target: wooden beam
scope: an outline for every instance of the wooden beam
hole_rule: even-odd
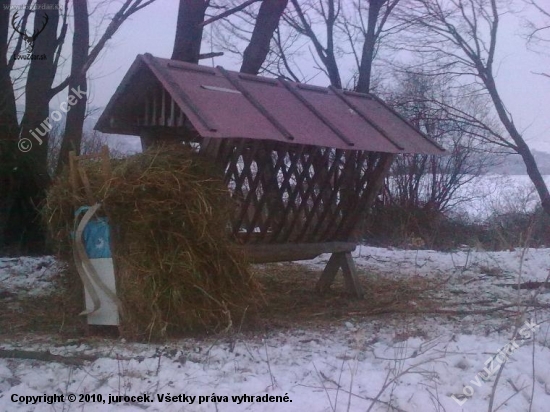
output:
[[[312,259],[324,253],[343,253],[347,252],[351,253],[356,247],[356,243],[348,242],[328,242],[326,243],[297,243],[275,244],[255,244],[234,246],[236,249],[242,251],[251,263],[264,263],[290,261],[307,260]]]
[[[201,54],[199,56],[199,60],[211,58],[223,56],[224,54],[224,52],[209,52],[211,53],[207,53]]]

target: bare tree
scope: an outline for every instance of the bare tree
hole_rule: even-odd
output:
[[[200,24],[204,21],[206,10],[210,2],[209,0],[180,0],[179,7],[174,46],[172,55],[172,59],[184,61],[192,63],[198,63],[199,59],[201,44],[202,40],[203,28]]]
[[[329,79],[331,85],[338,88],[343,88],[341,69],[348,56],[352,56],[356,69],[355,83],[351,88],[360,92],[370,92],[372,84],[373,65],[382,39],[388,31],[387,22],[400,0],[358,0],[350,3],[339,0],[305,1],[291,0],[293,6],[292,11],[285,16],[285,22],[294,30],[309,39],[315,52],[313,58],[318,64],[318,68],[324,72]],[[358,49],[358,44],[363,46]]]
[[[229,17],[247,9],[249,6],[261,0],[249,0],[237,3],[230,1],[225,1],[220,5],[215,5],[209,0],[180,0],[178,14],[178,18],[172,59],[194,63],[198,63],[200,59],[207,58],[212,54],[200,54],[203,37],[203,31],[204,27],[220,20],[226,21]],[[289,0],[263,0],[259,14],[254,17],[254,30],[250,43],[245,51],[247,55],[243,60],[248,65],[244,68],[244,72],[251,73],[257,72],[269,51],[269,41],[274,31],[277,27],[280,16]],[[209,6],[213,9],[223,11],[206,19]]]
[[[16,142],[19,126],[18,124],[15,100],[15,94],[10,75],[11,68],[11,64],[8,57],[10,15],[9,11],[11,0],[0,0],[0,246],[6,243],[4,230],[9,219],[9,212],[12,208],[14,203],[14,197],[9,195],[15,191],[16,182],[12,172],[17,165],[17,153]]]
[[[550,7],[547,5],[543,6],[543,3],[537,0],[523,0],[529,6],[529,10],[535,10],[541,18],[541,22],[537,23],[530,19],[524,19],[527,30],[527,42],[528,46],[536,45],[541,46],[542,50],[546,50],[550,44]],[[535,74],[549,78],[550,78],[550,72],[538,72]]]
[[[372,68],[378,46],[386,23],[391,13],[398,4],[400,0],[370,0],[369,2],[367,26],[362,25],[361,29],[364,36],[364,42],[361,63],[359,67],[359,73],[356,91],[361,92],[369,92],[371,88]],[[361,8],[360,3],[357,6],[361,16]]]
[[[54,96],[65,89],[69,84],[77,86],[83,83],[87,72],[107,42],[129,16],[155,0],[125,0],[118,12],[114,15],[100,39],[88,54],[86,36],[81,36],[82,24],[79,28],[76,54],[70,76],[63,80],[57,86],[52,85],[62,60],[62,53],[68,26],[68,0],[60,4],[60,0],[38,0],[34,18],[32,35],[27,30],[32,15],[29,0],[23,13],[10,19],[10,1],[2,0],[0,15],[0,130],[2,136],[0,151],[1,162],[0,177],[2,191],[0,209],[0,247],[8,246],[21,252],[41,252],[44,248],[45,234],[40,221],[38,208],[43,199],[50,180],[47,164],[49,136],[49,103]],[[17,122],[16,100],[18,96],[15,82],[24,82],[25,108],[21,123]],[[29,47],[32,40],[32,55],[28,64],[23,60],[15,60],[22,50],[23,42]],[[78,131],[83,121],[82,110],[76,110],[72,130]],[[84,18],[84,1],[77,4],[77,18]],[[18,151],[18,144],[22,142],[34,142],[31,149],[27,146],[19,146],[29,151]],[[9,35],[10,22],[14,31]],[[71,144],[79,144],[78,138]],[[15,17],[21,18],[15,23]]]
[[[460,188],[479,178],[491,164],[493,157],[488,150],[486,141],[480,138],[485,132],[468,118],[476,118],[481,122],[490,122],[490,114],[483,110],[486,102],[482,95],[466,98],[448,89],[446,79],[415,73],[406,73],[398,77],[395,89],[387,97],[387,102],[405,117],[419,130],[446,148],[449,154],[445,156],[438,156],[418,154],[406,154],[396,157],[389,175],[386,179],[385,203],[409,210],[424,210],[428,212],[444,212],[462,202],[470,200],[470,196],[459,196]]]
[[[536,10],[542,18],[542,23],[536,23],[531,20],[527,21],[527,27],[529,31],[527,38],[529,42],[542,42],[546,44],[550,43],[550,8],[547,3],[544,7],[542,1],[536,0],[524,0],[527,5],[532,9]]]
[[[545,212],[550,215],[550,193],[537,166],[535,159],[522,134],[518,129],[500,94],[495,75],[495,56],[497,49],[498,34],[501,14],[500,3],[496,0],[409,0],[401,11],[402,20],[412,25],[407,38],[403,43],[403,47],[416,52],[423,56],[422,67],[433,75],[444,74],[450,75],[458,82],[466,83],[468,78],[478,88],[478,92],[488,94],[495,111],[506,133],[502,133],[487,125],[493,143],[512,150],[521,156],[526,166],[528,174],[536,189]]]
[[[87,91],[87,75],[88,71],[108,42],[121,26],[130,16],[146,7],[156,0],[126,0],[112,18],[96,44],[90,49],[89,22],[90,18],[86,1],[74,2],[74,25],[73,44],[71,64],[71,72],[69,76],[52,89],[52,96],[63,90],[68,86],[69,94],[74,90]],[[80,154],[80,146],[82,138],[82,131],[86,113],[87,103],[87,95],[82,93],[80,98],[67,114],[65,131],[61,146],[61,149],[56,170],[59,173],[68,160],[68,154],[72,150]]]
[[[248,44],[243,52],[236,52],[242,56],[241,72],[251,74],[258,74],[270,51],[270,45],[275,32],[278,27],[280,19],[287,6],[288,0],[263,0],[257,13],[247,11],[248,7],[260,0],[247,0],[238,4],[234,2],[224,3],[224,5],[213,5],[210,1],[202,0],[180,0],[178,15],[178,21],[172,59],[196,63],[204,56],[200,52],[202,40],[203,28],[207,25],[218,21],[227,22],[231,16],[239,17],[240,12],[244,13],[249,19],[246,23],[252,27],[248,31],[241,29],[247,35],[239,35],[238,40]],[[208,6],[223,11],[206,19]]]
[[[271,41],[275,31],[279,25],[279,21],[283,13],[287,6],[288,0],[264,0],[261,5],[250,41],[243,55],[243,62],[240,71],[244,73],[254,74],[258,74],[268,54]]]
[[[339,66],[337,62],[335,38],[336,23],[341,11],[341,0],[328,0],[326,3],[322,1],[318,5],[313,2],[309,2],[302,4],[297,0],[291,0],[295,13],[295,18],[290,17],[286,19],[293,29],[309,38],[314,47],[318,57],[323,65],[323,70],[329,79],[331,85],[337,88],[342,88],[342,84]],[[314,25],[304,6],[313,11],[319,16],[321,16],[324,24],[326,42],[323,44],[320,37],[314,29]]]
[[[88,10],[86,1],[78,1],[73,4],[74,18],[74,30],[71,60],[71,73],[68,86],[69,90],[81,90],[85,93],[76,102],[67,114],[65,125],[65,130],[57,160],[56,173],[59,174],[66,163],[70,151],[73,150],[79,154],[82,137],[84,121],[87,103],[87,84],[86,73],[82,69],[88,57],[89,45],[89,21]]]
[[[45,233],[39,219],[37,208],[44,198],[46,189],[50,181],[47,165],[48,126],[44,122],[49,116],[49,102],[51,98],[51,87],[54,80],[65,35],[63,27],[66,19],[60,17],[59,1],[37,0],[37,10],[45,9],[47,3],[55,7],[46,13],[34,12],[34,33],[40,32],[40,36],[35,37],[31,55],[45,56],[45,59],[33,59],[29,62],[25,86],[25,109],[17,135],[22,141],[35,142],[35,136],[40,135],[41,144],[37,144],[27,153],[15,153],[16,169],[8,172],[14,182],[7,196],[11,202],[6,225],[3,229],[5,242],[15,244],[25,244],[30,252],[37,252],[44,247]],[[58,26],[61,22],[61,30],[58,35]],[[10,148],[16,152],[16,147]],[[14,86],[5,85],[9,88]]]

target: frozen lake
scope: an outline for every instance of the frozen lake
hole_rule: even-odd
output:
[[[483,219],[495,211],[502,213],[525,210],[532,210],[540,201],[537,193],[532,183],[527,175],[485,175],[469,183],[459,190],[459,196],[472,199],[458,205],[452,211],[465,212],[473,219]],[[550,185],[550,174],[543,177],[548,187]]]

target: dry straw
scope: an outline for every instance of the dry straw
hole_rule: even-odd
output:
[[[118,293],[123,305],[121,332],[126,337],[149,340],[168,337],[191,331],[225,331],[241,323],[244,315],[254,313],[261,296],[259,285],[252,276],[242,255],[233,249],[227,228],[234,206],[215,166],[183,146],[169,146],[155,148],[123,160],[111,161],[112,178],[106,183],[96,162],[84,164],[95,198],[102,203],[102,211],[107,217],[111,225]],[[73,193],[68,176],[63,174],[50,189],[44,212],[53,238],[57,243],[62,256],[70,256],[68,239],[72,228],[75,208],[87,204],[83,193]]]

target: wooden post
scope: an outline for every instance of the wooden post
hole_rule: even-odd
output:
[[[348,293],[358,298],[362,298],[363,292],[357,274],[354,262],[350,252],[340,252],[332,254],[316,286],[316,291],[323,293],[329,290],[340,268],[342,268],[346,289]]]
[[[101,150],[102,168],[103,173],[105,181],[108,181],[111,177],[110,157],[109,148],[107,145],[104,145]]]
[[[173,128],[159,126],[155,127],[147,128],[142,128],[140,132],[140,137],[143,152],[155,144],[167,144],[180,143],[184,141],[192,141],[193,137],[189,131],[177,130]]]
[[[79,163],[79,161],[100,158],[102,173],[105,181],[109,180],[111,176],[110,160],[109,149],[107,145],[104,145],[99,153],[77,156],[75,152],[71,151],[69,154],[69,162],[70,180],[73,192],[76,194],[81,187],[83,187],[85,192],[88,203],[91,205],[95,204],[95,200],[88,177],[84,168]]]
[[[153,144],[154,140],[153,135],[148,130],[142,129],[140,135],[141,144],[142,148],[142,151],[145,151]]]
[[[317,292],[325,293],[329,290],[337,274],[340,267],[340,253],[333,253],[330,258],[320,278],[317,283],[316,288]]]
[[[200,153],[214,160],[218,157],[221,145],[221,140],[213,138],[203,138],[200,149]]]
[[[354,261],[352,256],[350,252],[341,254],[341,266],[347,291],[351,294],[359,298],[363,297],[363,292],[358,278],[356,269]]]
[[[73,192],[75,194],[77,193],[78,185],[78,180],[76,168],[76,152],[74,151],[70,151],[69,156],[69,162],[70,180]]]

